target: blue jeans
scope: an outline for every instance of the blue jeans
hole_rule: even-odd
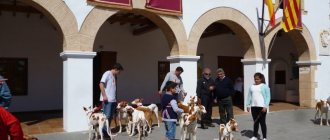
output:
[[[165,135],[168,139],[172,140],[175,139],[176,131],[176,122],[168,121],[164,121],[165,125],[166,132]]]
[[[103,112],[106,116],[109,122],[109,126],[110,126],[112,118],[113,118],[113,114],[115,114],[117,103],[115,102],[104,102],[102,103],[103,105]],[[104,134],[107,134],[107,130],[106,127],[103,127],[103,130],[102,130]],[[110,131],[110,128],[109,129]]]

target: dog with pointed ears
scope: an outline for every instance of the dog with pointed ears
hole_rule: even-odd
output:
[[[220,123],[219,132],[219,140],[233,140],[234,135],[231,133],[234,132],[238,131],[238,124],[236,120],[234,119],[230,119],[228,123],[225,124],[227,125],[221,124]]]
[[[158,114],[159,109],[158,108],[156,104],[151,104],[147,106],[143,106],[142,102],[143,100],[142,98],[138,98],[134,100],[130,103],[137,106],[137,109],[139,109],[143,111],[143,110],[148,109],[152,112],[151,113],[150,116],[146,116],[146,118],[150,124],[148,125],[152,126],[152,118],[151,120],[152,114],[155,114],[157,120],[157,124],[159,128],[160,126],[160,120]],[[146,115],[147,115],[151,112],[148,111]],[[146,112],[145,110],[144,112]]]
[[[103,127],[106,127],[107,131],[107,134],[111,137],[109,138],[114,139],[112,138],[118,134],[113,135],[111,132],[108,119],[107,119],[106,115],[100,112],[96,112],[94,111],[98,108],[92,108],[91,106],[87,108],[85,107],[83,107],[83,109],[86,113],[87,119],[88,117],[89,133],[89,139],[93,139],[92,137],[92,133],[94,133],[95,138],[98,139],[98,135],[100,135],[101,140],[103,140],[103,133],[102,131]]]
[[[326,125],[329,126],[328,117],[329,104],[328,103],[326,100],[320,100],[320,101],[316,103],[316,111],[317,109],[314,119],[315,122],[318,116],[319,119],[320,117],[320,124],[322,127],[323,123],[323,114],[325,115]]]
[[[204,106],[202,105],[200,100],[197,101],[197,105],[194,101],[195,97],[191,97],[189,104],[188,102],[189,109],[189,113],[185,113],[181,114],[181,116],[179,120],[179,123],[181,131],[181,140],[186,140],[187,134],[191,139],[196,140],[197,136],[197,122],[200,118],[201,119],[202,114],[206,114],[206,110]]]

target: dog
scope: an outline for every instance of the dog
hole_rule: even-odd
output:
[[[127,124],[126,129],[127,133],[130,134],[131,130],[131,125],[128,125],[128,122],[132,120],[132,119],[131,115],[128,114],[126,109],[125,108],[127,105],[128,107],[128,102],[124,101],[122,101],[118,103],[117,108],[117,116],[116,116],[119,123],[119,129],[118,133],[121,133],[122,131],[122,120],[125,120],[126,124]],[[117,122],[116,125],[117,127]]]
[[[185,104],[181,101],[177,101],[178,107],[184,111],[183,113],[189,113],[191,108],[189,107],[193,105],[194,105],[195,101],[195,96],[190,96],[190,99],[188,103],[186,104]]]
[[[234,119],[230,119],[230,120],[226,125],[222,124],[220,124],[219,131],[219,140],[233,140],[234,134],[233,136],[232,132],[237,131],[238,131],[238,124],[236,120]]]
[[[204,106],[199,103],[201,102],[197,102],[197,105],[193,104],[195,103],[190,104],[190,106],[189,113],[183,113],[180,118],[179,121],[180,126],[181,130],[181,140],[185,140],[187,136],[188,135],[191,139],[196,140],[197,128],[197,120],[201,119],[201,115],[206,113],[206,110]]]
[[[125,111],[126,109],[128,114],[131,114],[132,118],[132,120],[128,122],[130,123],[127,125],[132,125],[131,129],[132,131],[130,135],[128,136],[133,136],[135,132],[134,133],[135,129],[135,125],[138,130],[138,139],[141,139],[141,133],[143,137],[146,131],[146,127],[148,124],[147,120],[146,120],[144,112],[136,109],[131,106],[126,106],[125,109]],[[142,127],[142,131],[141,129]]]
[[[159,128],[160,126],[160,122],[158,114],[159,109],[158,108],[156,104],[150,104],[149,106],[145,106],[151,110],[149,111],[152,111],[155,115],[157,120],[157,124]],[[133,105],[137,105],[139,107],[144,107],[142,103],[143,99],[138,99],[140,98],[136,99],[131,102]],[[151,121],[150,123],[152,124],[152,121],[150,117],[150,121]]]
[[[329,103],[328,105],[327,101],[323,100],[320,100],[320,102],[317,102],[316,105],[316,111],[317,109],[314,119],[315,122],[318,116],[319,119],[320,117],[320,124],[322,127],[323,123],[323,114],[325,114],[326,125],[329,126],[328,117]]]
[[[87,119],[88,117],[89,133],[89,139],[92,139],[92,134],[94,131],[94,135],[97,140],[99,134],[101,138],[101,140],[103,140],[103,135],[102,131],[103,127],[106,127],[107,131],[107,134],[111,137],[109,138],[114,139],[112,138],[118,134],[113,135],[109,129],[110,128],[108,119],[106,118],[105,114],[104,114],[100,112],[94,112],[96,108],[92,108],[91,106],[87,108],[85,107],[83,107],[83,109],[86,113]]]

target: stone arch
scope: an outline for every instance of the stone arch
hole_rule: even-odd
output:
[[[299,56],[299,61],[313,61],[317,60],[316,51],[316,50],[312,36],[309,31],[307,27],[303,24],[303,28],[301,31],[297,30],[288,32],[289,37],[290,37],[295,45],[296,49],[297,48]],[[276,21],[276,27],[266,31],[265,38],[265,42],[266,50],[269,50],[270,45],[275,35],[278,31],[282,30],[282,28],[280,24],[281,20],[281,18],[278,18]]]
[[[200,38],[206,28],[210,25],[215,22],[219,22],[229,27],[237,36],[242,42],[245,53],[244,55],[244,59],[261,58],[261,54],[259,38],[259,34],[256,28],[249,18],[241,12],[235,9],[227,7],[218,7],[208,11],[198,18],[198,19],[194,24],[190,32],[188,41],[189,51],[190,54],[195,55],[197,54],[197,49]]]
[[[298,53],[298,62],[296,62],[299,66],[299,102],[300,106],[311,107],[315,106],[315,75],[317,67],[318,66],[315,66],[320,64],[321,63],[317,61],[317,57],[316,50],[312,36],[309,31],[307,27],[308,26],[303,25],[303,29],[301,31],[297,30],[291,31],[287,33],[290,38],[297,49]],[[280,24],[281,18],[280,18],[276,20],[276,27],[271,29],[267,30],[265,36],[265,42],[266,50],[269,50],[270,45],[276,33],[283,29],[282,28]]]
[[[22,0],[22,2],[29,4],[43,13],[49,20],[58,30],[60,30],[63,36],[63,51],[70,50],[80,50],[79,45],[78,38],[78,25],[76,19],[74,15],[70,9],[63,0],[53,0],[49,1],[41,0]]]
[[[182,21],[178,17],[172,16],[160,15],[152,13],[142,9],[134,8],[131,12],[137,13],[142,15],[148,18],[153,22],[161,29],[165,36],[169,44],[170,50],[170,55],[183,55],[187,53],[186,36]],[[100,28],[105,21],[110,17],[120,11],[118,10],[107,8],[103,8],[96,6],[92,10],[88,15],[82,25],[80,32],[81,50],[84,51],[93,51],[93,47],[96,36]]]

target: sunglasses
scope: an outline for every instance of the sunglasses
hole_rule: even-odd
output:
[[[204,75],[210,76],[212,74],[208,73],[204,73]]]

